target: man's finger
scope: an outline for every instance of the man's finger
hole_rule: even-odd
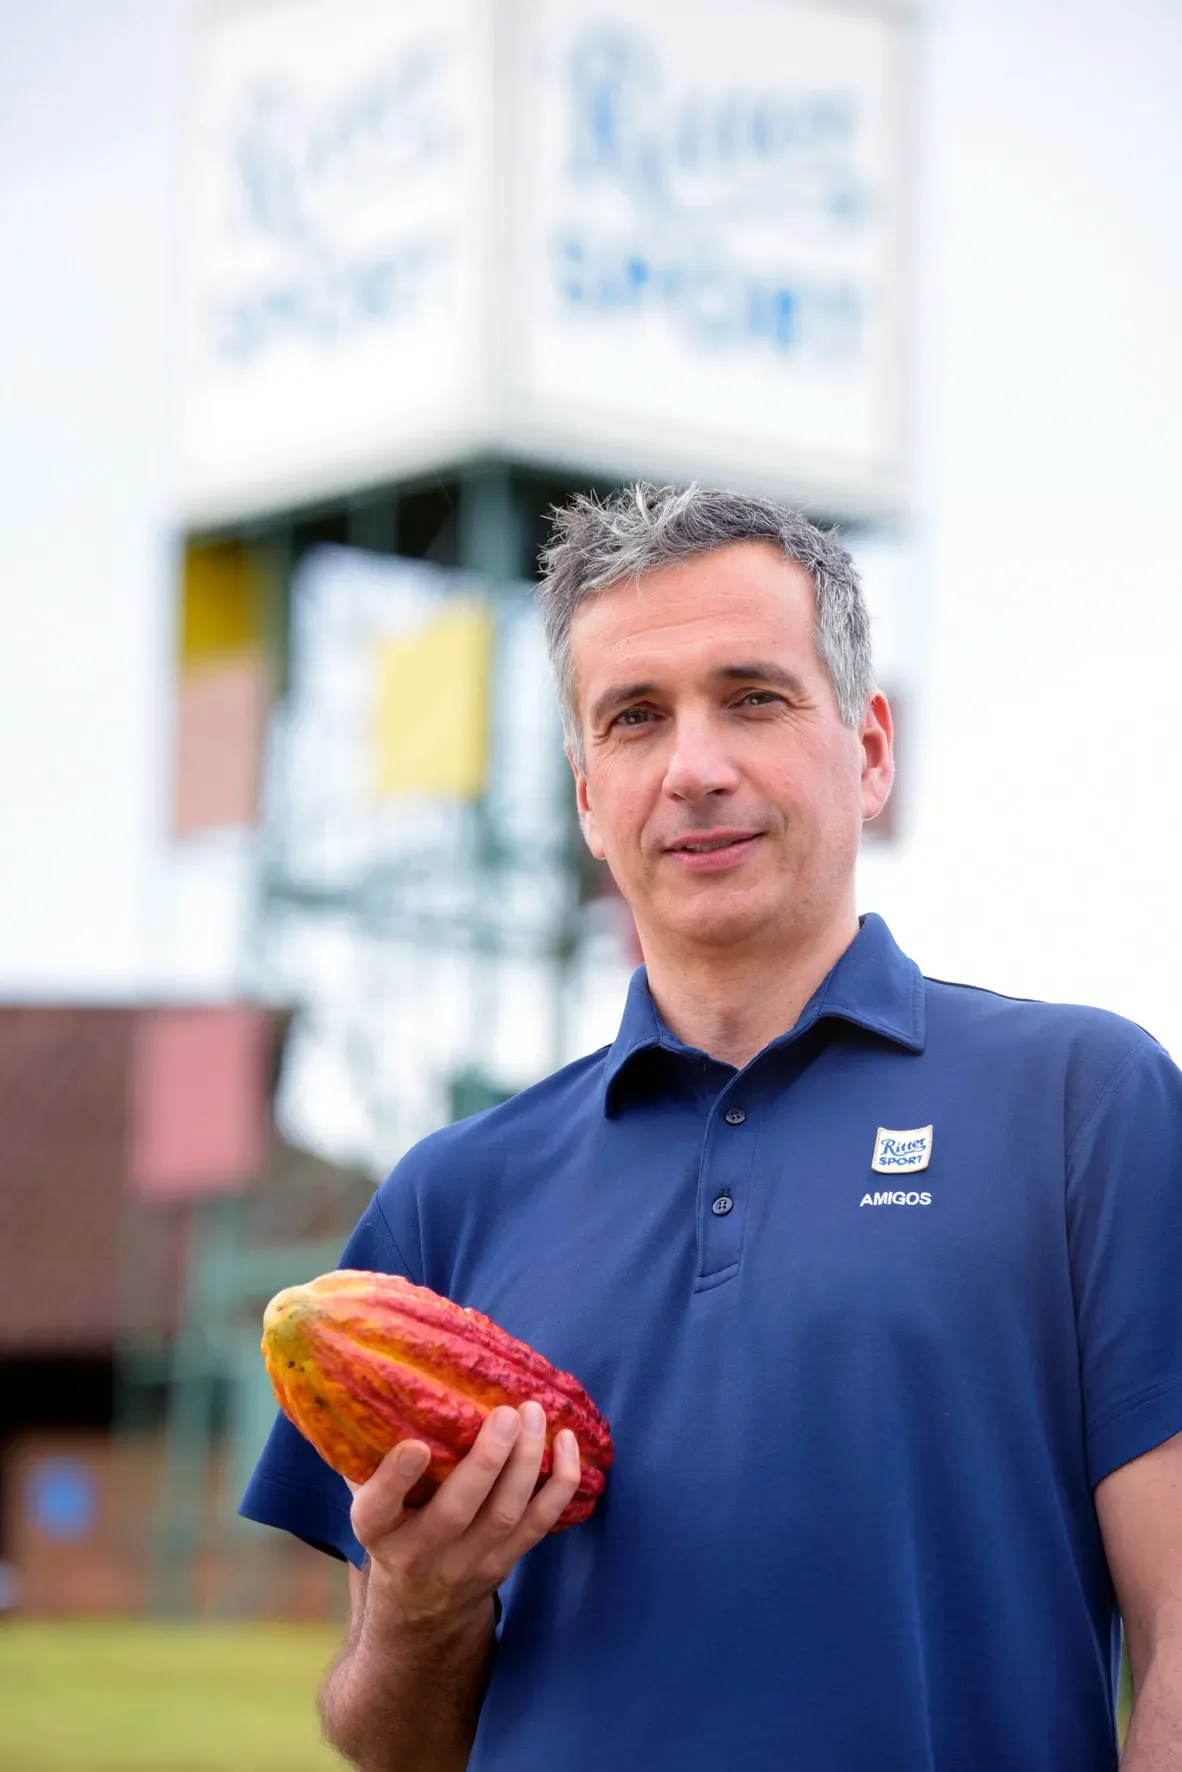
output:
[[[421,1548],[453,1542],[464,1533],[484,1503],[514,1449],[521,1425],[517,1411],[503,1405],[490,1412],[470,1450],[451,1472],[414,1522],[414,1529]]]
[[[581,1466],[576,1437],[570,1430],[564,1430],[555,1436],[553,1466],[550,1476],[525,1509],[518,1527],[502,1547],[504,1555],[514,1563],[551,1531],[578,1489]]]
[[[521,1428],[511,1455],[473,1520],[466,1535],[482,1551],[504,1540],[517,1530],[535,1489],[545,1448],[546,1418],[542,1406],[535,1399],[518,1406]]]
[[[362,1485],[348,1484],[354,1496],[351,1512],[351,1524],[358,1540],[365,1548],[398,1526],[403,1514],[406,1495],[426,1469],[430,1459],[430,1450],[422,1441],[408,1440],[399,1443],[384,1457],[371,1477]]]

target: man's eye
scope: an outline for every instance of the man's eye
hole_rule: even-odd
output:
[[[643,724],[650,718],[649,710],[642,707],[632,707],[623,710],[615,718],[613,724],[617,725],[636,726]]]
[[[752,703],[756,705],[765,705],[769,703],[782,701],[784,698],[773,691],[748,691],[741,699],[742,703]]]

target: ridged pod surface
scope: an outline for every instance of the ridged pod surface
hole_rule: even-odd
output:
[[[365,1482],[391,1447],[409,1437],[426,1443],[432,1455],[427,1470],[407,1496],[407,1505],[423,1505],[473,1443],[488,1412],[536,1398],[546,1413],[546,1441],[538,1485],[551,1471],[553,1434],[568,1427],[578,1440],[581,1468],[579,1487],[552,1531],[585,1520],[593,1511],[613,1455],[609,1426],[579,1382],[479,1313],[398,1276],[343,1269],[279,1292],[265,1311],[262,1350],[280,1408],[334,1470],[354,1482]]]

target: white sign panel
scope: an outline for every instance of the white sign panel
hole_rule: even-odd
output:
[[[489,14],[476,0],[275,0],[213,11],[199,30],[191,128],[184,352],[183,502],[189,521],[215,520],[356,485],[437,459],[448,460],[465,447],[481,360],[477,315],[487,303],[480,279],[487,257],[479,232],[488,138]]]
[[[513,377],[509,407],[515,437],[530,453],[616,473],[730,478],[818,498],[853,514],[892,506],[901,480],[903,92],[900,23],[881,12],[779,0],[629,0],[522,0],[514,57],[518,90],[512,193]]]
[[[905,26],[885,9],[812,0],[242,0],[211,13],[201,31],[192,134],[185,347],[184,514],[193,525],[291,505],[492,453],[609,477],[711,478],[772,489],[851,518],[895,509],[903,490]]]

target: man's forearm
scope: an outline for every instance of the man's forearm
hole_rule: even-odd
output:
[[[1182,1772],[1182,1643],[1158,1645],[1134,1702],[1127,1739],[1121,1761],[1121,1772]]]
[[[369,1592],[360,1625],[327,1678],[320,1696],[320,1712],[327,1739],[362,1772],[466,1772],[493,1653],[494,1611],[492,1600],[455,1625],[407,1628],[385,1607],[379,1594]]]

